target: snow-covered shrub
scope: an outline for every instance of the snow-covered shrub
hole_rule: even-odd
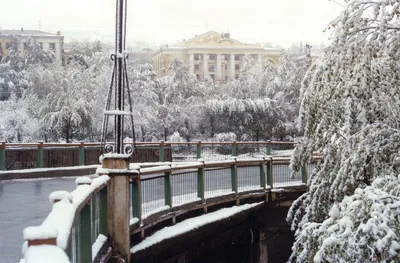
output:
[[[171,142],[183,142],[185,141],[184,138],[181,137],[179,132],[175,131],[172,135],[168,137],[168,141]]]
[[[227,132],[229,133],[219,133],[214,135],[213,140],[213,141],[220,142],[231,142],[236,140],[237,138],[236,134],[232,132]]]

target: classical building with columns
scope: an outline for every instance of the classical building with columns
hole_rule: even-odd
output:
[[[264,48],[259,44],[246,44],[231,38],[229,33],[218,33],[214,31],[210,31],[205,33],[183,41],[174,46],[167,46],[160,49],[155,52],[152,57],[153,65],[158,77],[160,77],[168,74],[168,68],[172,59],[177,58],[181,58],[188,67],[191,72],[195,74],[199,80],[203,80],[209,77],[216,81],[226,81],[234,79],[238,77],[242,63],[242,57],[248,54],[252,56],[260,73],[268,60],[274,63],[279,63],[281,53],[281,49],[271,48]]]

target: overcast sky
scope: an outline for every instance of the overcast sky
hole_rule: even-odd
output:
[[[136,40],[145,41],[157,45],[167,43],[171,44],[183,39],[187,39],[210,30],[230,32],[232,37],[241,41],[251,43],[257,42],[261,43],[268,42],[286,47],[295,42],[299,42],[316,44],[323,42],[328,43],[329,33],[322,33],[328,23],[341,13],[343,0],[176,0],[128,0],[128,23],[127,40],[128,44]],[[67,41],[88,39],[92,40],[113,41],[115,22],[115,0],[0,0],[0,6],[6,7],[0,17],[0,26],[4,29],[39,29],[40,22],[42,31],[48,31],[52,32],[61,31]]]

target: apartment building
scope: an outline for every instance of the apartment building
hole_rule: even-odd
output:
[[[64,41],[64,37],[58,32],[55,34],[45,32],[37,30],[25,30],[22,28],[19,30],[0,30],[0,56],[3,57],[7,56],[10,45],[10,35],[17,36],[21,38],[21,42],[20,46],[21,54],[24,55],[27,49],[26,41],[29,37],[34,39],[42,46],[43,50],[50,51],[53,53],[56,61],[62,62],[63,47]]]

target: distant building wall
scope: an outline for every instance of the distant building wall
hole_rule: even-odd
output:
[[[21,40],[21,45],[20,47],[21,55],[26,55],[26,47],[25,43],[27,42],[27,38],[29,37],[36,40],[42,47],[42,49],[46,51],[50,51],[54,54],[55,60],[61,63],[62,59],[64,41],[64,37],[58,32],[55,34],[47,33],[42,31],[34,30],[26,30],[20,29],[22,30],[0,30],[0,54],[3,58],[8,55],[8,51],[10,40],[10,35],[20,36]]]

